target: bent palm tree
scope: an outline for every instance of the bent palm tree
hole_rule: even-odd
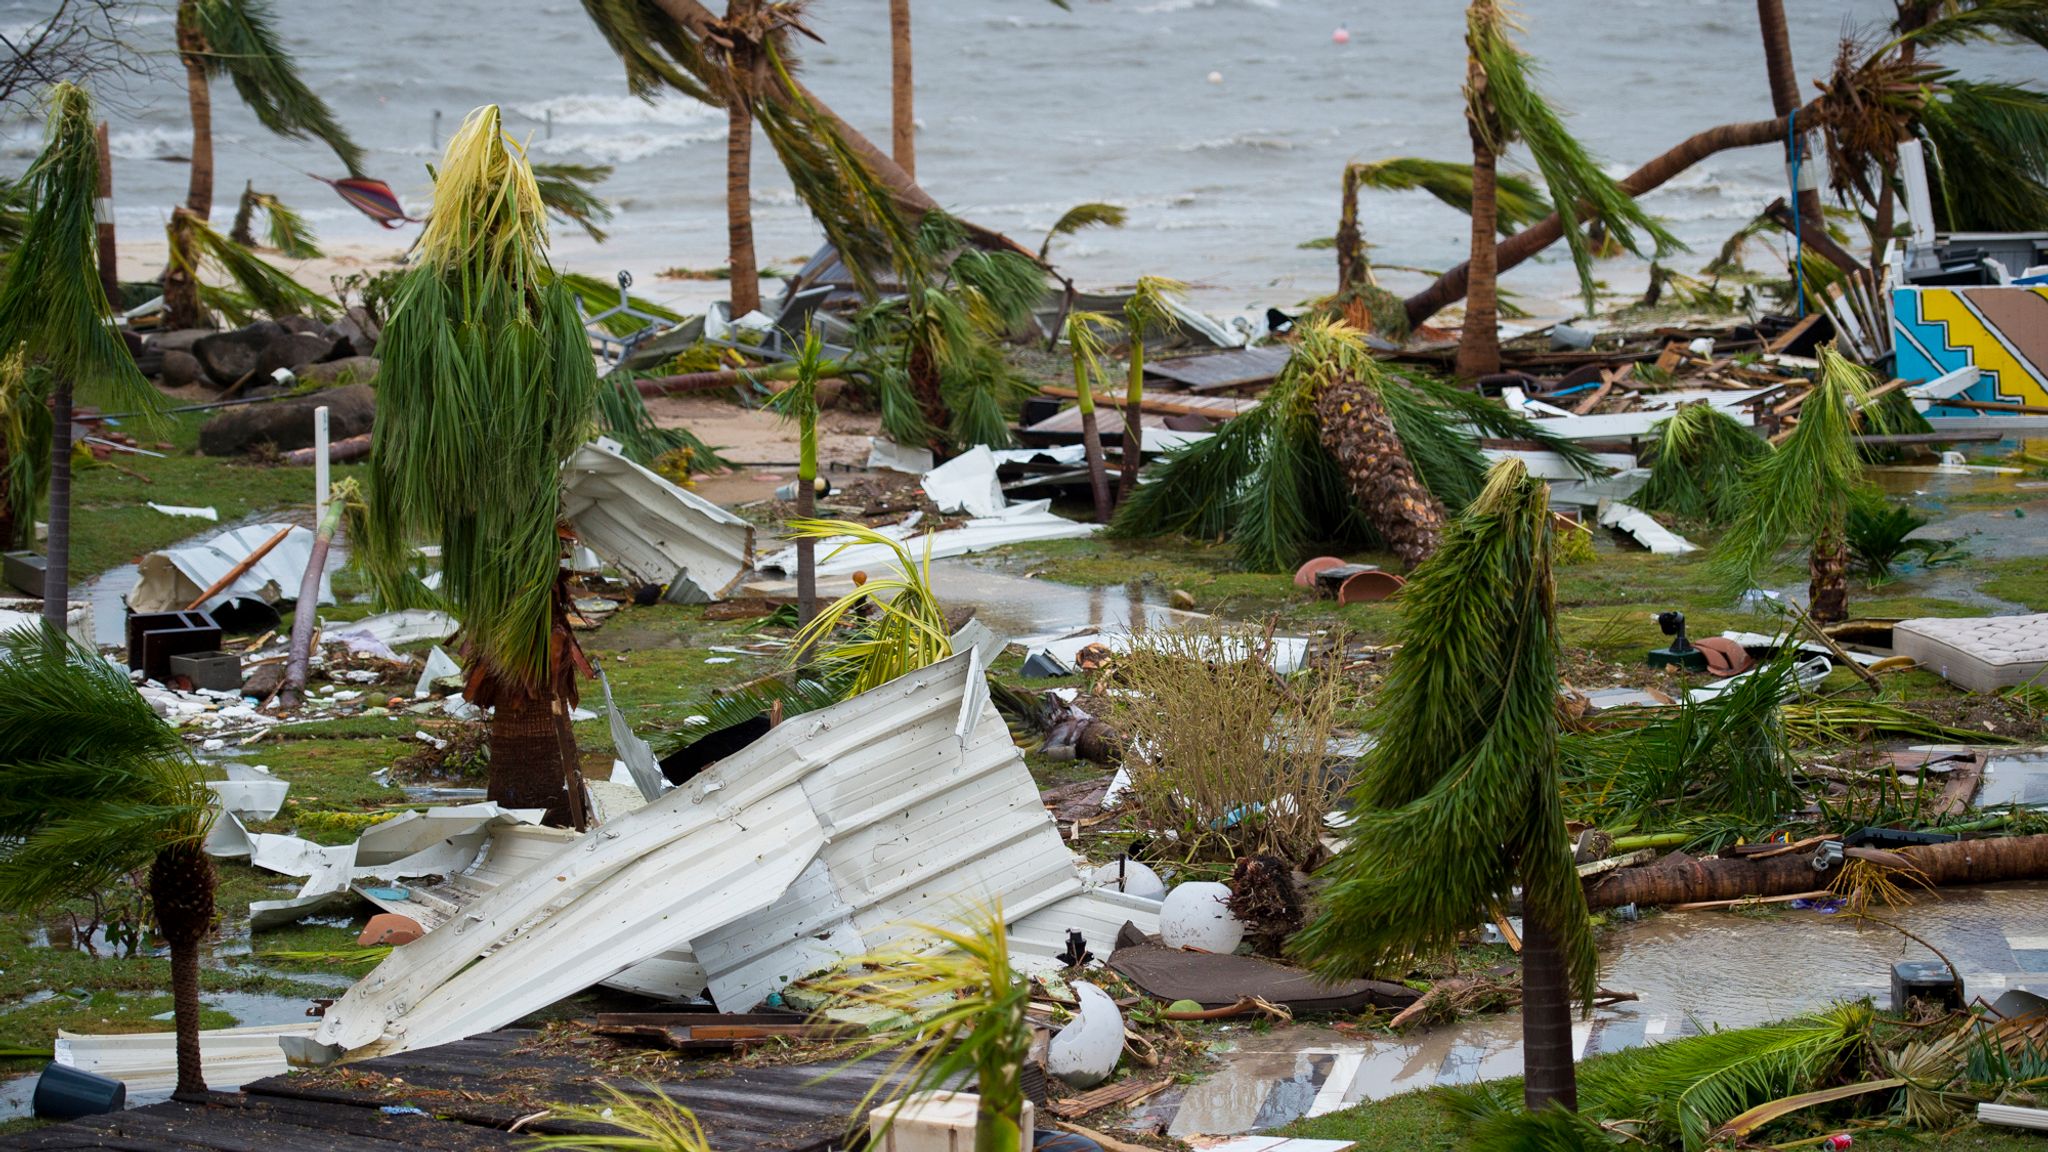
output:
[[[1080,312],[1067,315],[1065,329],[1070,349],[1077,406],[1081,418],[1085,463],[1089,473],[1092,496],[1098,523],[1109,523],[1113,510],[1113,502],[1108,485],[1105,459],[1094,396],[1094,384],[1101,379],[1103,372],[1101,360],[1107,348],[1101,333],[1114,329],[1113,321],[1098,313]]]
[[[1864,406],[1875,379],[1829,344],[1820,348],[1821,377],[1800,408],[1798,425],[1778,449],[1754,461],[1745,471],[1737,496],[1739,511],[1713,550],[1712,565],[1732,596],[1750,588],[1787,546],[1803,546],[1808,550],[1810,615],[1818,623],[1837,623],[1847,618],[1849,556],[1846,535],[1847,517],[1862,485],[1862,465],[1856,444],[1857,410],[1874,417],[1883,408]]]
[[[267,0],[178,0],[175,25],[178,55],[186,71],[189,109],[193,135],[187,196],[181,208],[173,210],[173,225],[182,210],[204,221],[211,217],[215,174],[212,131],[212,81],[225,77],[266,130],[291,138],[320,141],[332,149],[352,176],[361,176],[362,150],[351,140],[326,103],[306,85],[275,29],[275,16]],[[190,256],[177,260],[178,232],[173,228],[173,261],[165,276],[165,301],[170,327],[196,327],[204,320]]]
[[[1576,1108],[1570,1020],[1572,1002],[1588,1003],[1594,993],[1598,959],[1564,824],[1557,761],[1558,640],[1551,568],[1553,537],[1546,485],[1510,458],[1492,468],[1483,492],[1447,531],[1441,549],[1413,576],[1400,601],[1402,646],[1393,658],[1379,708],[1376,745],[1357,774],[1345,846],[1325,868],[1331,881],[1315,919],[1292,942],[1295,953],[1328,975],[1356,975],[1400,967],[1414,954],[1450,950],[1473,923],[1502,912],[1518,885],[1523,897],[1525,1099],[1532,1112],[1553,1103]]]
[[[1298,352],[1313,380],[1315,407],[1322,443],[1343,472],[1355,505],[1371,522],[1388,547],[1410,568],[1423,563],[1438,547],[1444,516],[1440,502],[1420,481],[1379,395],[1388,385],[1380,367],[1353,330],[1318,323],[1306,329]]]
[[[547,266],[545,210],[519,147],[504,136],[495,105],[474,111],[450,142],[437,175],[433,215],[419,243],[418,263],[399,287],[384,335],[363,550],[381,591],[395,600],[408,595],[410,543],[420,535],[442,545],[445,597],[463,623],[468,699],[491,708],[490,797],[510,807],[544,807],[555,822],[581,823],[583,791],[570,721],[581,654],[567,623],[567,591],[559,562],[560,466],[589,433],[599,387],[572,291]]]
[[[55,631],[64,631],[69,600],[70,498],[73,399],[79,389],[149,413],[160,407],[159,394],[144,380],[114,328],[108,301],[99,279],[94,201],[99,176],[92,105],[83,89],[61,83],[53,88],[47,143],[23,179],[33,205],[21,241],[11,255],[0,288],[0,355],[23,349],[46,370],[21,378],[46,383],[51,412],[48,483],[49,505],[43,616]]]
[[[1561,118],[1533,88],[1533,61],[1509,39],[1513,26],[1503,0],[1474,0],[1467,12],[1468,77],[1466,90],[1468,127],[1473,149],[1471,256],[1466,319],[1458,355],[1458,374],[1470,378],[1499,370],[1497,234],[1500,212],[1496,162],[1511,144],[1526,144],[1561,220],[1588,310],[1594,306],[1596,290],[1592,274],[1592,245],[1583,224],[1598,221],[1614,243],[1631,252],[1647,256],[1645,241],[1658,257],[1678,249],[1679,243],[1636,204],[1567,130]]]
[[[199,1049],[200,949],[213,924],[215,872],[202,847],[212,818],[208,792],[185,745],[131,686],[125,671],[58,632],[35,627],[0,636],[0,762],[8,766],[0,776],[0,905],[22,911],[117,889],[131,873],[147,866],[150,899],[159,934],[170,947],[177,1061],[177,1092],[180,1098],[205,1094]]]
[[[1187,285],[1165,277],[1141,276],[1125,306],[1125,327],[1130,341],[1123,437],[1117,498],[1120,502],[1128,499],[1135,489],[1143,442],[1141,403],[1143,398],[1144,340],[1147,328],[1174,328],[1179,322],[1170,306],[1187,293]]]

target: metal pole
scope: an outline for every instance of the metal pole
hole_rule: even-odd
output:
[[[329,407],[321,406],[314,410],[314,453],[316,496],[316,524],[322,523],[325,518],[330,488]]]
[[[95,129],[98,158],[98,173],[94,211],[97,228],[98,272],[110,307],[117,313],[123,310],[117,266],[116,237],[112,203],[111,161],[108,123],[100,120]]]

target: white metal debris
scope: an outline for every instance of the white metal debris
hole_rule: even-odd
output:
[[[1170,629],[1134,633],[1128,630],[1103,631],[1085,626],[1067,633],[1022,638],[1014,642],[1025,648],[1029,656],[1036,656],[1069,674],[1080,671],[1077,661],[1080,651],[1098,644],[1113,653],[1129,652],[1138,644],[1156,645],[1164,642]],[[1308,641],[1304,638],[1272,637],[1268,661],[1276,673],[1288,676],[1299,669],[1307,653]],[[1247,658],[1249,650],[1242,640],[1227,636],[1220,638],[1214,657],[1233,662]]]
[[[258,524],[232,529],[198,545],[147,554],[140,560],[138,581],[126,598],[131,609],[137,612],[181,611],[286,526],[281,524]],[[315,534],[302,527],[292,527],[286,537],[225,589],[199,606],[207,611],[236,598],[254,598],[271,603],[287,595],[295,596],[310,558]],[[325,573],[320,580],[319,604],[335,603]]]
[[[991,450],[986,445],[978,445],[921,476],[921,487],[943,513],[965,512],[976,517],[998,516],[1007,505],[997,473],[997,462]]]
[[[1051,512],[1049,500],[1014,503],[995,516],[970,520],[959,527],[917,536],[914,523],[902,523],[878,529],[880,533],[903,542],[914,559],[923,559],[927,548],[932,559],[960,556],[1015,543],[1083,537],[1102,530],[1100,525],[1070,520]],[[856,571],[880,572],[897,562],[894,552],[883,545],[857,543],[846,537],[818,542],[816,572],[821,576],[848,575]],[[796,571],[796,550],[792,546],[767,558],[761,567],[793,575]]]
[[[753,565],[753,528],[746,520],[629,460],[614,441],[601,439],[580,448],[562,468],[563,513],[580,539],[608,562],[642,583],[673,583],[685,578],[712,598],[723,596]]]
[[[200,507],[167,505],[154,502],[146,502],[147,506],[160,513],[171,516],[201,519],[217,522],[219,518],[218,511],[213,507]]]
[[[1658,555],[1681,555],[1699,550],[1697,546],[1664,527],[1648,514],[1624,503],[1609,502],[1600,510],[1598,521],[1602,527],[1619,530],[1633,537],[1651,552]]]
[[[121,1034],[82,1034],[59,1030],[53,1053],[56,1063],[122,1081],[129,1087],[131,1104],[175,1089],[177,1064],[174,1031]],[[209,1089],[230,1092],[250,1082],[289,1071],[280,1039],[287,1036],[310,1036],[317,1027],[315,1020],[294,1023],[205,1030],[200,1033],[201,1066]]]
[[[882,946],[913,931],[908,925],[956,923],[976,906],[998,900],[1023,937],[1036,941],[1078,927],[1100,955],[1112,950],[1114,930],[1128,919],[1149,930],[1157,921],[1143,900],[1089,892],[999,714],[972,682],[982,680],[970,651],[827,709],[792,718],[743,751],[505,882],[419,941],[398,950],[327,1012],[317,1039],[359,1056],[429,1046],[490,1029],[651,959],[688,950],[716,1003],[739,1011],[845,953]]]
[[[388,648],[403,644],[424,641],[442,642],[454,635],[459,627],[459,620],[446,613],[421,609],[409,609],[364,618],[341,626],[331,634],[335,640],[350,636],[360,636],[377,641]]]
[[[473,865],[493,825],[537,823],[543,814],[540,810],[513,810],[486,803],[410,812],[370,827],[353,843],[325,847],[292,835],[247,834],[252,865],[285,875],[306,878],[298,894],[291,899],[251,902],[251,927],[264,928],[292,922],[318,910],[352,901],[351,884],[364,879],[402,880],[410,877],[450,874]]]
[[[1578,416],[1523,395],[1518,388],[1503,389],[1502,399],[1508,408],[1530,417],[1547,433],[1571,441],[1628,440],[1648,436],[1656,424],[1669,417],[1681,404],[1704,402],[1724,411],[1744,425],[1755,423],[1744,409],[1749,402],[1770,389],[1717,390],[1713,389],[1684,389],[1645,394],[1641,409],[1623,413]]]
[[[929,448],[903,446],[883,437],[870,437],[870,455],[865,465],[869,470],[881,469],[916,475],[921,475],[932,470],[934,466],[933,454]]]

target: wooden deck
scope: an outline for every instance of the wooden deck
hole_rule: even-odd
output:
[[[712,1147],[722,1152],[822,1152],[843,1146],[857,1104],[890,1061],[877,1057],[820,1080],[836,1063],[744,1065],[721,1059],[679,1057],[588,1034],[510,1029],[435,1048],[257,1081],[238,1094],[219,1094],[207,1105],[164,1103],[1,1138],[0,1149],[114,1148],[145,1152],[290,1152],[510,1149],[526,1146],[520,1135],[588,1130],[535,1116],[552,1105],[592,1103],[602,1099],[601,1083],[636,1092],[647,1081],[695,1113]]]

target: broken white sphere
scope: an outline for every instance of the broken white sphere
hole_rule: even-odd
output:
[[[1190,882],[1179,885],[1166,895],[1160,911],[1160,934],[1163,943],[1172,948],[1190,948],[1213,953],[1232,953],[1242,940],[1245,930],[1244,924],[1226,906],[1232,892],[1225,884],[1214,882]]]
[[[1051,1039],[1047,1047],[1046,1070],[1073,1088],[1085,1089],[1100,1084],[1112,1074],[1124,1048],[1124,1028],[1122,1016],[1113,999],[1096,985],[1085,982],[1076,982],[1071,986],[1080,1000],[1076,1017]]]
[[[1150,900],[1161,900],[1166,894],[1164,883],[1156,872],[1143,863],[1133,860],[1111,861],[1099,867],[1090,874],[1089,881],[1098,886]]]

